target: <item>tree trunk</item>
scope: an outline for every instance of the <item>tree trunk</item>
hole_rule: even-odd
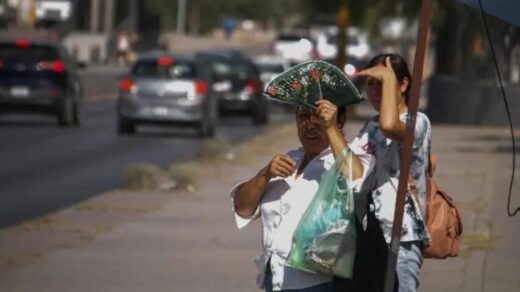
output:
[[[343,70],[344,66],[346,65],[347,59],[345,49],[347,45],[347,29],[349,21],[349,5],[348,0],[341,0],[339,8],[337,14],[337,27],[338,31],[337,38],[337,55],[336,64],[339,68]]]
[[[455,74],[457,71],[457,43],[458,19],[457,9],[451,0],[439,0],[439,8],[446,13],[445,14],[442,20],[441,24],[438,28],[436,33],[437,37],[436,48],[436,66],[435,70],[436,74]]]

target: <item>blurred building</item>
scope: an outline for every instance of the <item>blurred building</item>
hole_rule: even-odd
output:
[[[145,4],[145,0],[72,0],[74,8],[73,16],[68,26],[69,32],[64,40],[66,46],[78,60],[85,62],[103,62],[110,61],[115,54],[116,48],[116,40],[120,34],[129,34],[131,37],[132,51],[140,51],[156,47],[159,30],[159,17],[150,13]]]
[[[24,26],[32,26],[35,20],[35,0],[8,0],[6,1],[2,1],[2,9],[6,11],[11,10],[13,15],[8,16],[12,22],[11,25]]]
[[[115,41],[120,33],[125,33],[132,36],[132,50],[140,50],[156,46],[159,23],[159,18],[148,12],[144,0],[6,0],[0,2],[0,27],[8,28],[8,34],[31,37],[45,35],[52,35],[63,42],[72,54],[81,62],[93,63],[109,61],[115,53]],[[38,30],[26,30],[33,27]]]

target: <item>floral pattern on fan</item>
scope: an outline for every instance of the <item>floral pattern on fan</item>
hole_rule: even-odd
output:
[[[329,63],[322,61],[310,61],[295,66],[289,69],[270,82],[266,88],[265,93],[269,97],[298,106],[302,106],[316,109],[315,102],[321,99],[326,99],[338,106],[344,106],[361,102],[363,99],[356,88],[348,77],[337,67]]]

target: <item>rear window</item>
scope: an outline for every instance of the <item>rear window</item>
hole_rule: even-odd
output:
[[[169,65],[161,65],[156,61],[151,61],[144,61],[138,62],[134,68],[132,73],[134,76],[141,77],[165,78],[170,79],[196,79],[196,68],[195,64],[191,62],[178,60],[174,60],[173,64]]]
[[[254,74],[254,71],[249,64],[242,62],[214,62],[212,68],[214,74],[227,76],[232,78],[247,79],[250,75]]]
[[[13,44],[0,44],[0,61],[7,63],[37,63],[41,61],[51,61],[56,60],[60,58],[57,48],[52,46],[36,45],[31,45],[27,47],[18,47]]]
[[[279,35],[277,38],[277,40],[282,41],[292,41],[296,42],[301,40],[303,37],[299,35],[287,34],[283,34],[285,35]]]
[[[266,72],[281,73],[285,71],[283,66],[281,64],[271,63],[261,63],[257,64],[258,67],[261,72]]]

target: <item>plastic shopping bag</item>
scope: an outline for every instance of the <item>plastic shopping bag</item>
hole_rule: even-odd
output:
[[[336,160],[332,167],[322,175],[318,191],[302,217],[293,235],[293,241],[287,264],[295,268],[308,272],[334,275],[344,278],[351,278],[356,251],[356,237],[354,199],[352,191],[348,184],[347,178],[340,173],[340,168],[348,151],[349,155],[348,164],[349,178],[351,178],[352,153],[346,147]]]

